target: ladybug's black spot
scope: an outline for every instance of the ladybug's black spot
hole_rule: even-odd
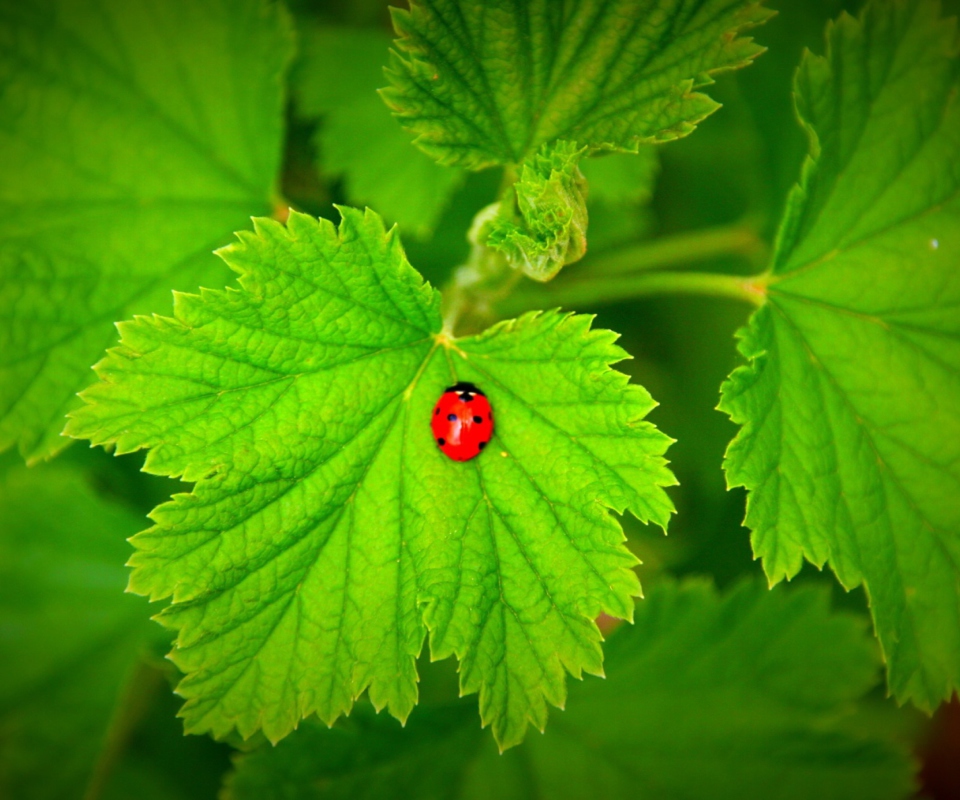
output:
[[[439,406],[435,408],[434,415],[435,416],[439,414],[440,410]]]
[[[447,420],[452,422],[457,420],[457,415],[453,413],[451,413],[447,415]]]
[[[479,424],[483,421],[481,416],[474,416],[473,418],[473,422],[477,424]]]
[[[485,441],[481,441],[479,444],[479,449],[482,450],[484,449],[487,444],[487,442]]]
[[[438,445],[442,447],[446,444],[445,439],[441,437],[437,439],[437,441]]]

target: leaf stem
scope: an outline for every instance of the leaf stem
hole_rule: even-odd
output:
[[[478,212],[475,216],[468,233],[471,249],[467,261],[455,269],[452,277],[443,291],[443,332],[449,336],[477,332],[496,320],[492,308],[493,304],[507,295],[521,277],[518,271],[510,268],[503,256],[485,245],[490,222],[503,212],[504,206],[503,195],[514,185],[505,183],[501,186],[499,199]],[[509,168],[505,168],[505,176],[511,173]]]
[[[652,241],[626,246],[593,258],[589,257],[578,266],[568,269],[568,275],[588,273],[592,276],[611,275],[647,271],[669,266],[708,260],[727,255],[737,255],[745,257],[758,267],[766,263],[768,255],[766,244],[750,224],[738,223],[733,225],[710,228],[665,237]]]
[[[583,276],[576,279],[562,278],[548,284],[527,283],[497,305],[497,311],[506,316],[512,316],[531,309],[549,307],[586,308],[640,297],[663,294],[678,294],[723,297],[744,301],[756,305],[763,305],[766,297],[767,274],[746,276],[701,272],[670,271],[666,272],[645,272],[600,278]]]

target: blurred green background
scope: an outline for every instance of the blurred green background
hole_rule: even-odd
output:
[[[263,743],[219,742],[184,735],[176,716],[175,669],[163,659],[171,637],[147,617],[155,612],[144,599],[123,595],[128,537],[147,525],[146,513],[185,485],[141,473],[142,455],[118,457],[75,444],[53,461],[26,469],[12,450],[0,458],[0,798],[214,798],[231,763],[231,753]],[[435,285],[442,286],[467,253],[466,232],[475,212],[493,200],[501,177],[494,171],[467,175],[420,163],[417,151],[400,140],[371,163],[367,137],[395,124],[370,87],[378,83],[391,31],[387,5],[376,0],[289,1],[301,48],[291,71],[280,195],[294,208],[336,220],[335,204],[370,204],[390,220],[396,213],[414,218],[400,229],[410,261]],[[652,193],[592,194],[590,253],[578,271],[617,249],[706,229],[741,232],[750,246],[692,263],[700,270],[756,272],[773,234],[788,190],[795,180],[807,146],[794,116],[790,90],[793,72],[804,48],[821,51],[826,20],[860,5],[836,0],[770,0],[780,14],[754,35],[770,49],[752,67],[721,77],[711,92],[724,106],[688,138],[659,148]],[[731,299],[658,297],[576,309],[598,313],[597,325],[617,331],[634,359],[620,366],[660,401],[650,420],[677,441],[668,454],[680,485],[670,491],[678,509],[668,537],[624,519],[631,546],[644,562],[639,570],[645,589],[669,579],[706,575],[721,589],[761,572],[750,553],[742,490],[726,491],[720,461],[736,427],[716,409],[720,384],[737,362],[733,335],[752,309]],[[921,760],[922,797],[960,797],[960,709],[955,700],[929,720],[909,709],[897,710],[878,686],[860,709],[872,728],[887,728]],[[451,701],[456,693],[452,664],[429,665],[424,658],[421,688],[424,703]],[[824,585],[837,608],[866,613],[863,591],[844,593],[833,578],[807,566],[794,582]],[[403,191],[412,182],[425,187],[423,205],[410,208]],[[306,59],[310,47],[324,47],[327,62]]]

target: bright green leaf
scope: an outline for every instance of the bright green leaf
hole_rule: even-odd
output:
[[[592,621],[601,611],[628,618],[639,587],[621,529],[607,508],[665,525],[673,507],[660,487],[674,482],[661,456],[670,440],[642,419],[654,404],[647,392],[608,366],[626,357],[610,331],[590,331],[590,318],[552,312],[503,323],[477,337],[453,340],[440,333],[439,295],[409,266],[395,232],[386,232],[378,215],[343,208],[341,227],[293,212],[286,228],[266,219],[221,254],[240,275],[240,289],[177,295],[174,318],[144,317],[120,325],[122,344],[96,367],[102,381],[84,392],[85,405],[73,413],[68,432],[124,452],[149,447],[145,470],[198,482],[193,490],[153,511],[156,526],[134,538],[132,589],[159,598],[174,597],[161,618],[180,631],[173,659],[187,675],[180,687],[188,730],[250,735],[259,728],[276,741],[312,712],[331,723],[367,688],[371,701],[404,720],[417,699],[415,661],[428,629],[434,658],[460,657],[462,691],[480,693],[481,716],[504,747],[519,742],[529,721],[543,728],[549,703],[564,704],[566,673],[601,672],[600,634]],[[441,455],[430,433],[431,410],[445,386],[464,379],[484,387],[495,409],[497,430],[486,451],[468,464]]]
[[[126,577],[123,563],[130,549],[125,539],[143,526],[141,517],[94,494],[79,473],[58,465],[32,471],[20,466],[0,472],[0,659],[3,678],[0,682],[0,797],[27,800],[80,798],[104,780],[131,715],[138,712],[138,664],[142,651],[164,634],[150,619],[146,602],[123,593]]]
[[[575,262],[584,256],[587,246],[587,231],[586,182],[578,166],[584,151],[571,142],[560,141],[545,146],[523,164],[520,177],[513,186],[516,199],[516,220],[502,214],[493,221],[486,242],[488,246],[502,253],[511,266],[538,281],[549,281],[564,265]]]
[[[36,459],[51,455],[69,442],[59,437],[66,411],[77,404],[75,394],[95,378],[89,368],[116,337],[114,320],[168,306],[171,288],[223,283],[226,274],[211,252],[254,213],[268,213],[281,149],[282,74],[292,39],[279,7],[266,1],[176,0],[155,4],[110,0],[36,0],[4,4],[0,14],[0,325],[0,450],[17,443],[25,458]]]
[[[558,715],[543,737],[533,737],[502,757],[478,730],[468,705],[417,709],[404,729],[363,707],[331,730],[312,720],[282,744],[239,757],[224,794],[232,800],[301,800],[327,798],[472,798],[578,800],[585,798],[768,798],[772,800],[855,797],[861,800],[907,797],[911,790],[910,759],[884,735],[850,720],[838,725],[838,717],[876,681],[878,655],[856,617],[829,613],[827,592],[814,589],[770,593],[757,584],[745,584],[722,598],[704,584],[660,585],[637,608],[636,628],[617,631],[607,646],[607,681],[588,680],[571,688],[567,710]]]
[[[766,302],[742,333],[740,350],[751,362],[733,373],[724,387],[721,408],[744,427],[727,454],[728,483],[750,489],[746,522],[753,530],[753,546],[772,582],[796,575],[805,558],[819,566],[829,562],[844,586],[865,585],[888,666],[890,687],[897,697],[929,709],[960,686],[960,273],[960,65],[955,21],[940,19],[935,1],[871,3],[859,20],[845,15],[828,28],[826,56],[805,55],[796,79],[797,105],[811,142],[800,185],[792,192],[777,244]]]
[[[463,170],[442,167],[411,144],[412,136],[398,124],[375,91],[385,83],[383,68],[389,54],[390,38],[386,33],[369,29],[309,26],[302,30],[301,51],[293,80],[299,112],[307,116],[323,117],[315,137],[321,168],[328,175],[343,175],[345,191],[352,203],[369,205],[389,220],[399,223],[405,231],[420,236],[429,235],[454,192],[463,182]]]
[[[711,83],[711,74],[745,66],[763,50],[741,33],[765,22],[773,13],[752,0],[570,0],[523,0],[519,2],[468,0],[411,0],[411,10],[394,10],[394,24],[400,38],[387,75],[392,84],[382,95],[424,151],[441,162],[476,169],[495,164],[519,164],[542,145],[562,138],[586,147],[636,151],[641,144],[661,142],[684,136],[719,106],[706,95],[695,90]]]

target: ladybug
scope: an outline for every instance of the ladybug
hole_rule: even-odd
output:
[[[467,461],[479,455],[491,439],[494,428],[492,409],[484,392],[470,382],[461,382],[447,388],[436,403],[431,421],[433,435],[442,452],[451,459],[457,461]]]

